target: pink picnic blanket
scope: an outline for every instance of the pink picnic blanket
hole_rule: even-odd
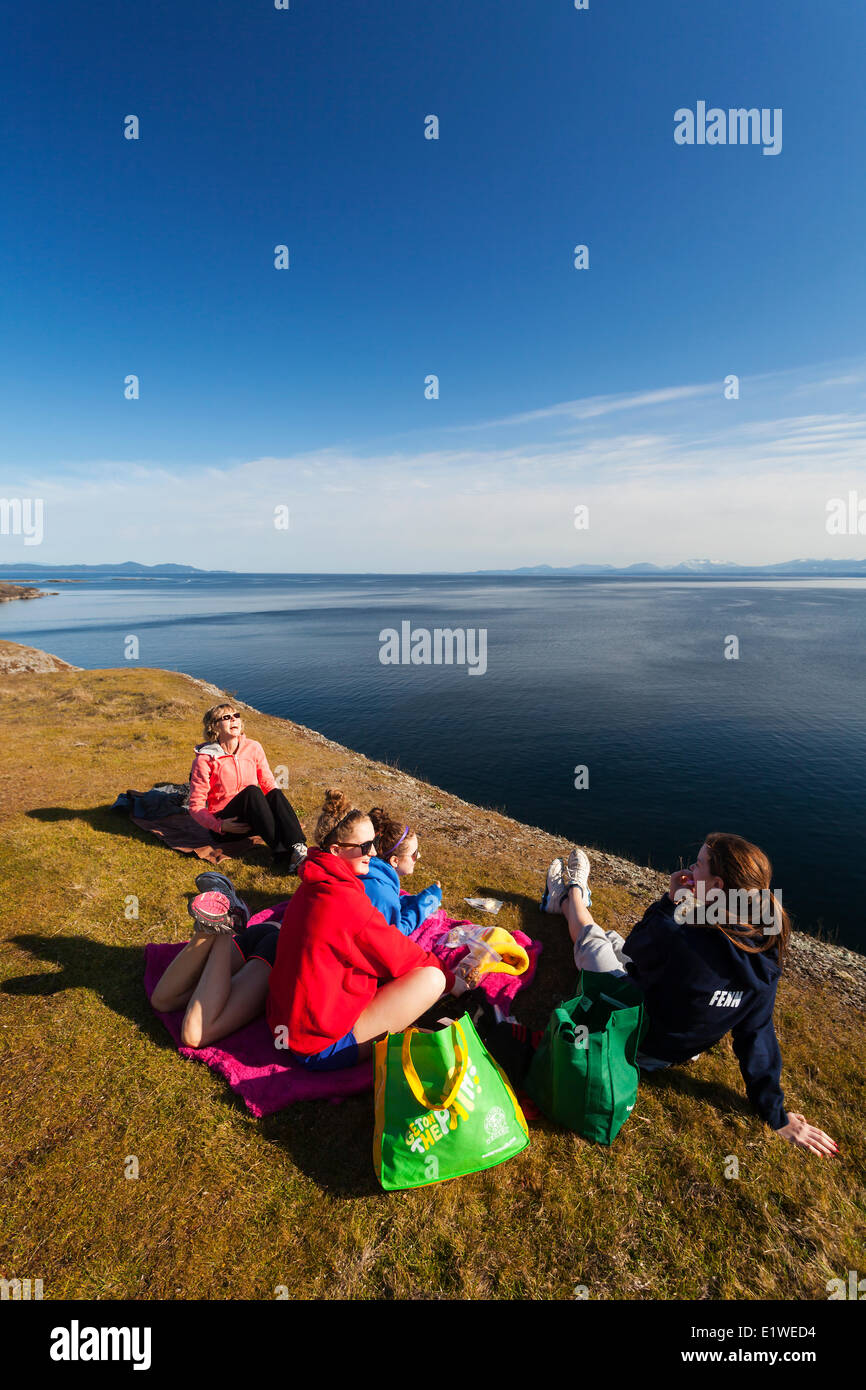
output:
[[[264,1015],[211,1046],[195,1049],[180,1045],[183,1010],[167,1014],[155,1010],[184,1056],[204,1063],[224,1078],[254,1116],[261,1118],[300,1100],[337,1099],[365,1091],[373,1085],[373,1064],[371,1060],[343,1070],[314,1073],[285,1058],[274,1046]],[[530,956],[530,969],[519,977],[486,975],[484,985],[493,1001],[507,1006],[520,987],[531,980],[542,945],[517,932],[513,934]],[[438,948],[436,942],[458,923],[440,909],[417,929],[411,938],[449,964],[465,953],[466,948]],[[152,943],[145,946],[145,990],[148,997],[171,960],[182,950],[185,943]],[[281,902],[250,917],[249,927],[273,918],[281,922],[287,903]]]
[[[174,1040],[181,1055],[204,1063],[224,1078],[254,1116],[261,1118],[280,1110],[297,1101],[344,1097],[366,1091],[372,1085],[373,1065],[371,1060],[338,1071],[314,1073],[287,1059],[274,1046],[264,1015],[211,1046],[195,1049],[180,1045],[183,1010],[167,1014],[154,1010]],[[170,962],[183,948],[184,943],[148,944],[145,948],[145,990],[149,999],[156,983]],[[248,926],[273,918],[281,922],[286,905],[284,901],[251,917]]]

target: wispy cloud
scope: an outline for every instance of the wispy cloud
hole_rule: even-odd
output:
[[[831,377],[811,383],[796,387],[797,394],[819,389],[854,385],[866,382],[866,374],[851,373],[844,375]]]
[[[755,564],[806,556],[863,557],[865,538],[829,536],[825,524],[828,499],[865,486],[866,412],[853,408],[850,383],[836,382],[837,397],[826,396],[826,374],[811,373],[825,409],[810,409],[790,372],[742,380],[740,400],[725,401],[717,385],[678,387],[575,403],[510,417],[532,426],[523,443],[478,442],[474,433],[457,447],[406,448],[374,454],[330,446],[294,456],[239,460],[191,470],[143,463],[97,462],[66,467],[62,475],[5,476],[4,494],[45,498],[45,542],[38,552],[15,537],[0,537],[0,561],[183,561],[203,567],[282,571],[475,569],[536,564],[675,562],[697,555]],[[572,444],[549,428],[579,407],[602,424],[608,414],[615,429],[590,429]],[[573,510],[580,504],[590,507],[590,529],[576,531]],[[289,530],[274,526],[276,507],[289,507]],[[786,414],[783,403],[794,395],[799,409]]]
[[[618,412],[686,400],[718,392],[718,383],[673,387],[653,391],[585,398],[560,403],[540,409],[507,416],[463,427],[469,429],[495,428],[533,423],[563,417],[575,420],[586,420]]]

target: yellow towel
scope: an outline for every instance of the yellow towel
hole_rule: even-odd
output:
[[[529,959],[525,950],[505,928],[492,926],[478,929],[472,933],[476,941],[482,944],[476,955],[475,948],[471,946],[467,957],[472,963],[464,976],[469,989],[476,987],[485,973],[504,973],[512,975],[520,975],[528,969]]]

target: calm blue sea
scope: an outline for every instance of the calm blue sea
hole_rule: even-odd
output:
[[[802,929],[821,928],[851,947],[866,950],[866,924],[860,898],[864,859],[862,809],[866,779],[866,580],[617,581],[557,578],[247,576],[66,584],[50,599],[0,605],[0,637],[28,643],[88,668],[123,665],[126,636],[139,638],[139,665],[184,670],[227,688],[259,709],[303,723],[371,757],[387,759],[471,801],[498,807],[571,841],[593,844],[667,870],[691,859],[708,831],[733,830],[762,845],[773,860],[784,903]],[[381,664],[379,632],[409,621],[413,629],[460,628],[487,632],[487,671],[472,677],[465,666]],[[154,780],[185,775],[187,768],[154,768]],[[738,638],[739,659],[724,659],[726,638]],[[588,768],[588,788],[575,790],[575,767]],[[190,751],[200,732],[190,727]]]

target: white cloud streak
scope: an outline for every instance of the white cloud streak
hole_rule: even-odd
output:
[[[45,498],[44,545],[25,548],[20,537],[0,536],[0,563],[182,562],[209,569],[315,572],[465,570],[538,564],[676,562],[693,557],[761,564],[801,557],[864,558],[866,538],[829,536],[825,526],[828,500],[858,488],[866,497],[866,412],[850,408],[785,415],[779,408],[781,390],[769,390],[765,376],[760,392],[744,390],[745,401],[722,402],[717,388],[690,386],[576,403],[511,418],[536,425],[539,438],[521,445],[394,450],[376,457],[331,447],[286,458],[265,457],[193,470],[139,462],[66,466],[62,474],[4,475],[2,495]],[[620,410],[635,411],[635,430],[593,434],[572,443],[546,435],[542,425],[571,412],[574,418],[595,419]],[[590,507],[590,529],[576,532],[572,521],[578,503]],[[291,521],[288,531],[274,529],[274,508],[288,505]],[[590,414],[574,415],[578,403]]]

